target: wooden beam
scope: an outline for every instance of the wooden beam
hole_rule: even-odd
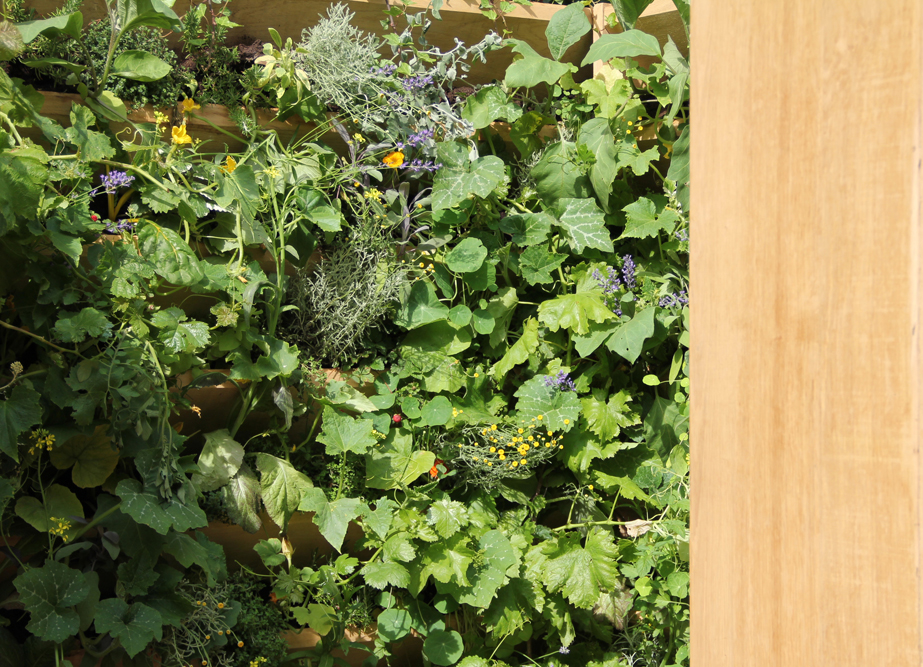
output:
[[[923,5],[912,0],[872,3],[849,0],[825,1],[695,0],[691,24],[696,51],[692,69],[692,367],[692,665],[712,667],[905,666],[921,664],[921,464],[920,453],[921,347],[921,109],[923,105]]]

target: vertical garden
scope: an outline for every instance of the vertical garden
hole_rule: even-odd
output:
[[[90,20],[77,0],[44,14],[5,0],[0,31],[0,641],[0,667],[351,665],[573,666],[688,665],[689,534],[688,347],[688,2],[674,1],[682,37],[646,34],[638,23],[651,0],[557,6],[540,32],[523,38],[504,15],[527,10],[511,2],[484,4],[496,30],[469,42],[430,42],[452,3],[377,8],[374,29],[358,24],[352,5],[306,3],[301,37],[248,29],[234,20],[248,0],[168,6],[159,0],[110,0],[104,19]]]

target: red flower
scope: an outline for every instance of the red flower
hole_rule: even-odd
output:
[[[392,419],[395,424],[400,424],[402,420],[402,416],[399,414],[395,414]]]
[[[90,215],[91,221],[95,222],[99,219],[97,215],[95,214]]]

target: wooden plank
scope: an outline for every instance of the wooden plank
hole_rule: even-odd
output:
[[[826,1],[696,0],[693,7],[692,107],[696,115],[692,149],[692,365],[695,370],[692,394],[692,665],[712,667],[905,666],[921,664],[921,587],[920,339],[921,282],[920,147],[923,5],[912,0],[872,3],[849,0]]]
[[[561,5],[535,3],[530,7],[517,6],[501,20],[492,21],[483,16],[476,0],[445,0],[441,11],[442,21],[434,21],[426,36],[429,42],[445,51],[454,48],[456,38],[469,46],[479,41],[492,30],[500,34],[507,29],[510,36],[526,41],[542,55],[550,57],[545,32],[548,22],[555,13],[563,9]],[[270,42],[268,27],[276,28],[283,39],[291,38],[297,42],[303,30],[316,24],[332,3],[325,0],[235,0],[230,4],[232,20],[243,25],[228,32],[229,45],[261,41]],[[387,6],[385,0],[350,0],[345,3],[354,14],[353,25],[366,32],[380,35],[385,34],[380,22],[387,18],[383,13]],[[502,78],[514,55],[508,48],[489,54],[487,64],[476,63],[467,77],[468,82],[479,84]],[[579,64],[591,44],[592,36],[588,33],[566,53],[562,60]],[[26,6],[35,9],[39,15],[46,15],[61,5],[61,0],[26,0]],[[101,2],[85,3],[83,11],[86,22],[103,18],[106,6]],[[173,10],[181,17],[189,10],[190,0],[176,0]],[[173,32],[167,37],[172,47],[179,48],[179,34]],[[418,9],[412,9],[411,14],[423,11],[427,4],[417,1]],[[401,31],[407,24],[401,19],[395,19],[397,30]],[[587,8],[588,18],[592,12]]]

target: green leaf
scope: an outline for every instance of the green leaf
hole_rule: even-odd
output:
[[[437,144],[437,156],[443,167],[437,171],[433,184],[432,201],[433,212],[445,209],[452,208],[471,196],[475,196],[484,199],[496,190],[505,191],[508,178],[503,160],[495,156],[487,156],[471,161],[466,148],[457,142],[445,142]]]
[[[80,39],[83,23],[83,17],[81,12],[76,12],[54,16],[46,19],[27,21],[15,24],[22,36],[23,43],[28,44],[41,34],[52,39],[63,34],[75,39]]]
[[[545,247],[536,245],[526,249],[520,257],[520,270],[523,277],[528,283],[533,285],[553,283],[552,272],[557,270],[567,258],[567,254],[549,253]]]
[[[417,328],[406,335],[401,345],[424,351],[440,352],[447,355],[455,355],[469,348],[471,344],[472,337],[470,331],[464,327],[470,322],[471,312],[466,306],[456,306],[453,310],[458,314],[457,308],[464,308],[467,313],[468,322],[461,324],[441,320]],[[447,316],[452,319],[452,310]],[[461,319],[464,319],[463,312]]]
[[[64,131],[65,139],[77,147],[83,160],[88,161],[96,161],[113,157],[116,153],[107,135],[88,129],[96,124],[96,117],[87,107],[73,103],[70,114],[71,126]]]
[[[614,137],[606,118],[594,118],[585,123],[580,129],[578,136],[578,146],[584,146],[590,149],[595,157],[595,162],[590,171],[590,180],[597,197],[607,212],[609,211],[608,204],[613,182],[618,174],[617,151],[614,141]]]
[[[85,307],[78,313],[63,313],[55,324],[54,329],[55,336],[61,341],[69,343],[82,343],[87,337],[96,338],[107,338],[112,327],[112,323],[107,318],[105,314],[95,308]]]
[[[466,574],[470,565],[478,554],[468,547],[468,538],[463,532],[446,539],[429,545],[425,551],[423,568],[420,577],[421,582],[425,582],[431,574],[438,581],[444,583],[454,582],[461,586],[470,586]]]
[[[171,72],[171,66],[161,59],[145,51],[133,50],[126,50],[116,57],[113,61],[110,73],[112,75],[142,82],[150,82],[159,80]]]
[[[197,462],[199,473],[193,476],[192,480],[202,492],[214,491],[228,483],[241,467],[244,455],[244,448],[230,436],[228,429],[222,429],[205,434],[206,443],[203,448]]]
[[[543,82],[549,85],[555,84],[561,77],[570,72],[576,71],[575,67],[568,63],[563,63],[541,56],[527,43],[521,40],[512,39],[508,41],[513,45],[513,51],[523,54],[523,58],[517,60],[507,67],[504,83],[508,88],[522,87],[531,88]]]
[[[263,502],[270,517],[280,528],[284,534],[291,517],[298,508],[304,496],[314,485],[308,477],[294,468],[290,463],[265,453],[257,453],[257,467],[262,475],[260,480]]]
[[[461,658],[464,651],[464,645],[460,634],[454,631],[438,630],[433,630],[427,636],[424,642],[423,649],[425,656],[434,664],[447,667],[454,664]]]
[[[608,308],[599,293],[593,291],[574,294],[565,294],[553,299],[542,302],[538,310],[538,319],[552,331],[556,331],[561,328],[572,330],[575,334],[584,335],[590,332],[590,322],[601,323],[616,318],[615,314]],[[653,327],[653,319],[650,326]]]
[[[187,315],[176,306],[156,312],[151,319],[152,324],[161,329],[158,339],[162,342],[167,350],[174,353],[194,353],[200,351],[209,343],[210,337],[208,325],[198,321],[187,321]]]
[[[342,213],[330,206],[323,205],[312,208],[308,213],[309,218],[324,231],[329,232],[336,232],[341,230],[344,219]]]
[[[612,81],[607,81],[599,79],[590,79],[580,83],[580,86],[586,97],[587,102],[598,107],[596,112],[598,116],[605,120],[614,118],[620,114],[624,109],[623,105],[632,97],[631,85],[627,79],[619,79]],[[592,123],[594,119],[588,122]]]
[[[204,513],[197,505],[186,505],[175,495],[170,501],[162,501],[158,494],[146,488],[137,480],[124,479],[116,487],[116,494],[122,499],[121,510],[141,524],[149,526],[162,535],[166,535],[171,527],[183,532],[190,529],[204,526],[208,523]],[[194,503],[194,490],[187,488]]]
[[[16,514],[40,532],[47,532],[53,528],[58,528],[58,521],[67,521],[74,524],[72,517],[84,518],[83,506],[75,494],[66,487],[56,484],[52,484],[45,489],[44,498],[44,506],[39,499],[32,497],[20,497],[15,506]]]
[[[445,319],[449,311],[448,307],[441,303],[436,296],[435,289],[432,284],[424,280],[415,282],[399,308],[394,320],[397,325],[410,330],[435,321]]]
[[[587,65],[599,60],[607,61],[613,58],[619,58],[643,56],[661,57],[661,50],[657,38],[640,30],[628,30],[622,33],[603,35],[593,43],[583,60],[581,66]]]
[[[19,462],[17,442],[20,435],[31,427],[42,422],[42,408],[40,402],[40,395],[26,381],[14,387],[8,399],[0,401],[0,449],[15,461]]]
[[[340,498],[330,503],[322,490],[316,487],[307,490],[299,506],[299,510],[314,512],[313,522],[317,526],[324,537],[339,553],[342,549],[342,545],[350,522],[362,514],[367,508],[363,502],[356,498]]]
[[[436,396],[425,404],[422,408],[422,416],[421,425],[426,426],[444,426],[452,416],[452,405],[446,396]]]
[[[688,417],[682,414],[680,407],[675,401],[657,396],[644,418],[643,434],[648,447],[653,450],[666,462],[670,452],[679,442],[678,436],[688,428]]]
[[[387,563],[379,562],[372,562],[365,566],[361,572],[365,580],[366,584],[380,590],[390,586],[401,588],[407,588],[411,582],[411,577],[409,571],[402,564],[391,562]]]
[[[379,448],[374,449],[367,457],[367,472],[368,478],[366,484],[369,488],[390,489],[408,485],[421,475],[429,471],[435,460],[435,453],[428,451],[413,451],[412,436],[402,429],[392,429]]]
[[[448,268],[455,273],[466,273],[473,272],[480,268],[487,256],[487,249],[479,239],[470,237],[463,240],[446,254],[445,260]]]
[[[33,634],[46,641],[60,643],[77,634],[81,620],[74,607],[85,599],[90,593],[90,585],[81,572],[56,561],[47,561],[42,567],[29,569],[18,576],[13,583],[20,596],[20,601],[30,614],[30,620],[26,629]]]
[[[177,16],[167,4],[158,0],[117,0],[116,6],[117,24],[120,28],[121,33],[126,33],[137,27],[144,26],[176,31],[182,31],[182,24]]]
[[[654,316],[655,308],[647,308],[638,313],[629,321],[620,325],[608,340],[606,346],[624,358],[630,363],[634,363],[640,355],[645,340],[651,337],[654,333]]]
[[[553,58],[560,60],[564,55],[569,47],[577,43],[582,36],[590,32],[591,26],[581,2],[567,6],[554,14],[549,22],[545,32],[550,52]]]
[[[156,610],[140,602],[135,602],[130,606],[123,600],[116,598],[101,600],[97,607],[97,614],[94,621],[97,632],[102,633],[108,632],[112,637],[117,638],[130,657],[134,657],[148,646],[154,639],[161,640],[163,636],[163,625],[161,616]]]
[[[297,608],[293,609],[297,621],[307,625],[318,634],[325,637],[334,627],[338,618],[335,610],[331,606],[316,603],[308,605],[306,614],[299,616],[298,612],[305,608]]]
[[[446,538],[450,537],[468,524],[466,505],[462,503],[444,498],[431,504],[427,516],[427,520],[441,537]]]
[[[478,333],[486,335],[492,333],[496,325],[495,319],[488,310],[478,308],[473,314],[473,327]]]
[[[95,427],[93,434],[89,436],[82,434],[73,436],[60,445],[56,445],[50,454],[50,459],[55,468],[64,470],[72,467],[72,479],[75,485],[81,488],[91,488],[101,486],[115,470],[120,458],[118,451],[113,448],[111,439],[108,433],[108,424],[103,424]]]
[[[519,399],[516,405],[518,417],[528,422],[542,414],[542,425],[553,431],[568,431],[575,425],[580,413],[581,405],[575,392],[558,390],[555,386],[546,386],[542,375],[538,375],[521,385],[514,395]]]
[[[254,533],[259,530],[262,524],[260,517],[260,501],[261,495],[260,484],[254,472],[246,463],[242,463],[236,475],[224,486],[220,488],[221,499],[230,519],[249,533]]]
[[[530,317],[524,322],[522,335],[506,352],[502,358],[491,368],[491,373],[498,382],[502,382],[505,375],[517,365],[526,362],[530,355],[537,350],[539,342],[538,333],[538,321]]]
[[[633,30],[637,21],[649,5],[652,4],[653,0],[612,0],[612,4],[615,10],[616,15],[624,30]]]
[[[621,429],[636,425],[641,423],[640,416],[631,410],[627,405],[631,400],[631,394],[624,389],[610,396],[608,402],[598,399],[594,396],[582,399],[583,412],[590,430],[606,442],[620,435]]]
[[[571,142],[562,142],[550,145],[543,153],[541,158],[529,172],[535,183],[538,194],[546,206],[551,207],[561,198],[587,198],[593,196],[592,185],[588,176],[584,174],[576,162],[576,146]]]
[[[617,552],[611,533],[599,527],[593,526],[587,535],[585,548],[580,546],[581,539],[579,535],[571,533],[552,541],[546,542],[540,549],[547,559],[542,569],[545,584],[550,592],[562,591],[569,602],[578,608],[589,609],[597,602],[601,591],[608,591],[617,580],[618,573],[616,565]]]
[[[508,215],[500,221],[500,230],[511,235],[513,243],[522,246],[529,246],[544,243],[550,233],[554,218],[546,212],[532,213]]]
[[[47,156],[41,148],[26,147],[0,151],[0,237],[15,228],[17,219],[30,218],[37,214],[39,203],[43,195],[48,172],[46,165]]]
[[[390,608],[383,611],[377,618],[377,627],[379,636],[386,642],[393,642],[401,639],[409,634],[411,627],[411,615],[407,610]]]
[[[326,445],[326,454],[331,455],[337,455],[350,451],[359,454],[364,454],[376,441],[372,433],[374,429],[372,421],[367,419],[357,419],[341,414],[330,406],[325,406],[323,413],[323,430],[316,440]]]
[[[260,190],[253,167],[249,165],[239,165],[229,174],[222,172],[218,177],[218,187],[215,193],[215,200],[218,205],[226,209],[237,210],[248,219],[252,219],[257,215],[260,198]]]
[[[685,211],[689,211],[689,161],[690,131],[688,123],[679,138],[674,142],[670,166],[666,178],[676,183],[677,193],[676,197]]]
[[[297,370],[299,366],[298,349],[285,342],[269,336],[263,336],[263,342],[266,346],[264,353],[257,361],[254,368],[259,377],[256,379],[271,379],[282,376],[287,377]]]
[[[558,209],[557,225],[562,231],[569,244],[576,253],[582,253],[586,247],[593,248],[608,252],[613,252],[613,245],[608,231],[605,226],[603,213],[597,206],[594,199],[586,199],[563,198],[558,201]]]
[[[622,209],[626,214],[627,220],[625,228],[620,238],[638,238],[657,237],[662,230],[671,233],[675,229],[675,225],[680,219],[676,211],[669,208],[663,208],[658,215],[655,202],[643,197]]]
[[[465,304],[460,304],[450,309],[448,316],[449,320],[458,327],[465,327],[471,322],[472,311]],[[457,352],[450,352],[443,350],[446,354],[454,354]],[[470,334],[469,336],[468,344],[470,345]]]
[[[138,231],[139,244],[142,255],[150,261],[158,275],[176,285],[194,285],[203,279],[204,275],[196,257],[182,237],[171,229],[162,227],[152,222],[147,222]]]
[[[130,595],[144,595],[159,578],[159,574],[152,569],[156,558],[145,552],[128,561],[121,563],[117,569],[119,585]],[[170,533],[171,541],[176,542],[180,541],[184,538],[189,541],[196,543],[189,536],[179,533]],[[175,555],[174,551],[167,548],[168,552]],[[181,550],[177,552],[182,554]]]
[[[495,121],[502,119],[511,123],[519,119],[522,114],[522,109],[511,101],[506,93],[499,86],[487,86],[467,98],[462,113],[462,118],[472,123],[475,129],[480,129],[488,126]]]
[[[541,589],[536,590],[529,581],[519,578],[514,578],[506,585],[499,589],[496,597],[491,603],[484,615],[484,622],[487,629],[492,631],[494,637],[503,637],[511,634],[518,630],[531,620],[533,616],[541,613],[544,607],[544,599],[541,593]]]

